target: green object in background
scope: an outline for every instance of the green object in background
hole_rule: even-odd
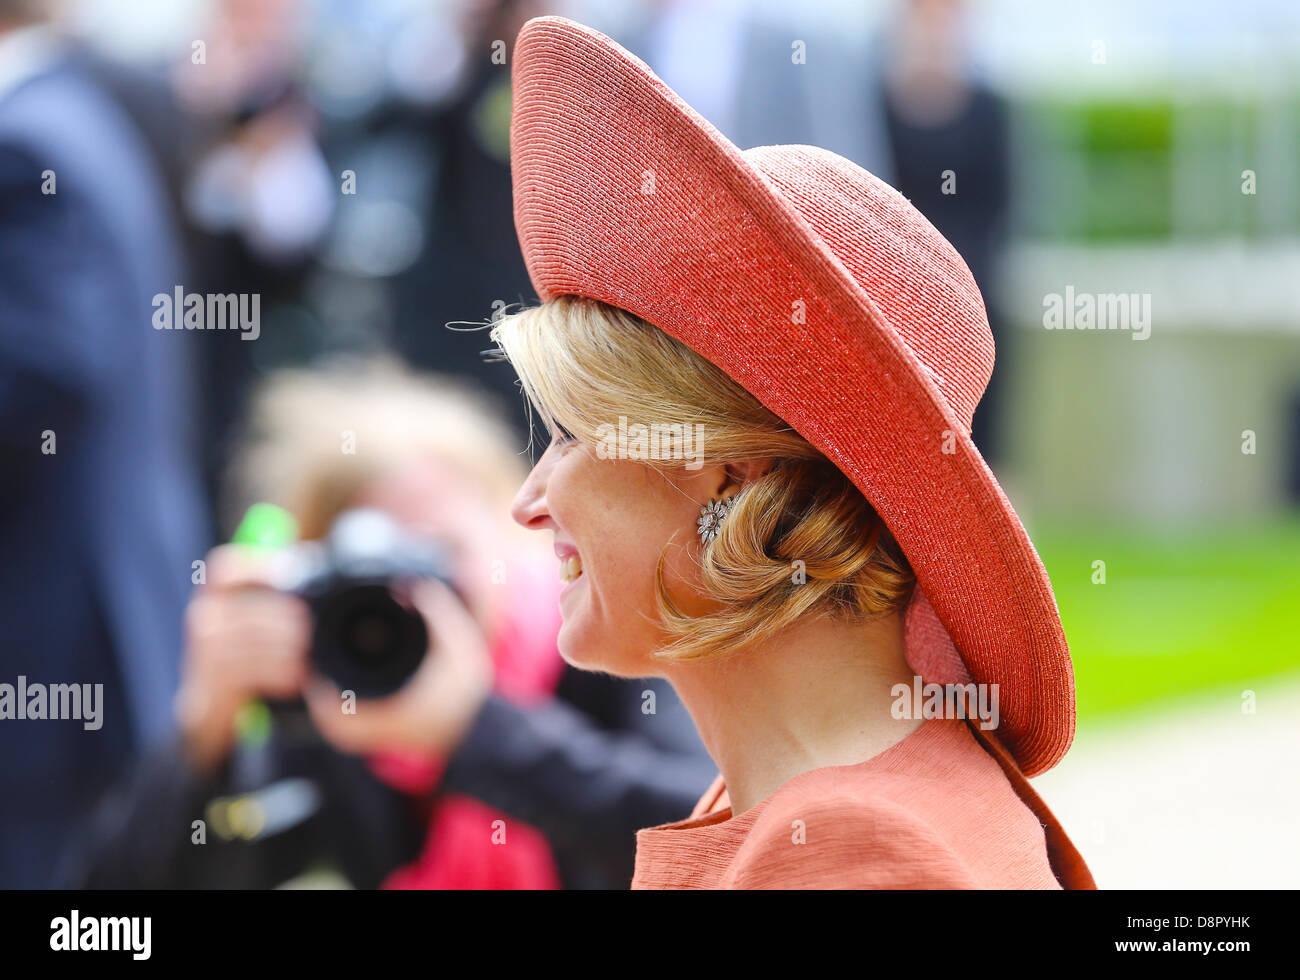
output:
[[[248,547],[271,549],[281,548],[293,543],[298,538],[297,520],[286,510],[270,503],[260,502],[254,504],[248,509],[232,537],[232,543]],[[240,709],[235,724],[238,739],[248,745],[258,745],[267,741],[274,727],[274,718],[268,705],[263,700],[251,700]]]
[[[1172,100],[1141,100],[1131,97],[1121,100],[1093,100],[1073,105],[1062,105],[1057,111],[1077,113],[1084,150],[1092,155],[1113,152],[1147,152],[1169,154],[1175,142],[1175,105]]]
[[[1133,90],[1121,95],[1028,95],[1015,102],[1016,142],[1014,237],[1102,244],[1253,238],[1293,237],[1297,232],[1296,181],[1286,166],[1273,170],[1274,190],[1258,194],[1243,190],[1244,170],[1259,167],[1262,180],[1267,159],[1295,160],[1300,101],[1292,91],[1248,94],[1191,90],[1165,95],[1158,86],[1150,93]]]
[[[280,548],[292,543],[298,538],[297,520],[286,510],[270,503],[260,502],[252,505],[246,512],[232,538],[232,543],[263,548]]]
[[[1085,525],[1039,529],[1033,537],[1053,582],[1075,669],[1078,718],[1082,724],[1213,691],[1238,692],[1272,679],[1300,675],[1300,517],[1287,517],[1272,521],[1202,524],[1179,531],[1155,528]],[[1105,584],[1094,584],[1097,560],[1105,562]]]
[[[1173,193],[1176,146],[1175,106],[1171,101],[1159,99],[1062,99],[1028,99],[1020,108],[1028,139],[1026,164],[1046,174],[1024,184],[1025,198],[1017,205],[1019,233],[1034,237],[1096,243],[1135,240],[1167,240],[1173,233],[1175,225]]]
[[[262,700],[251,700],[240,709],[236,717],[235,728],[239,740],[247,744],[262,744],[269,738],[274,726],[272,715],[269,706]]]

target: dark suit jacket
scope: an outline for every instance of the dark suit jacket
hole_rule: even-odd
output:
[[[0,720],[0,886],[41,887],[72,823],[134,750],[168,733],[192,562],[204,555],[204,522],[187,446],[192,399],[186,365],[189,334],[152,329],[152,297],[180,285],[176,243],[157,176],[136,132],[121,111],[69,60],[56,60],[0,97],[0,444],[5,470],[0,485],[0,632],[4,682],[104,684],[102,728],[88,732],[79,721]],[[42,193],[45,172],[53,172],[56,193]],[[47,431],[54,433],[54,454],[41,451]]]

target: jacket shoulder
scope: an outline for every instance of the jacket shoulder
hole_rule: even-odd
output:
[[[974,876],[937,830],[918,814],[889,795],[864,792],[865,787],[847,789],[810,785],[799,793],[775,797],[762,811],[737,855],[732,871],[732,887],[792,889],[947,889],[979,887]]]

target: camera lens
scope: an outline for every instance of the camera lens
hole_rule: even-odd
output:
[[[341,689],[354,691],[358,697],[370,698],[386,696],[400,689],[420,665],[428,644],[427,630],[419,612],[402,601],[383,584],[350,584],[326,591],[315,599],[315,623],[312,656],[316,669],[333,680]]]
[[[364,611],[347,627],[348,633],[344,643],[349,650],[358,660],[372,662],[379,661],[392,650],[395,639],[393,624],[387,617],[377,611]]]

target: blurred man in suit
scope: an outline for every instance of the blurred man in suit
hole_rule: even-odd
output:
[[[191,563],[204,555],[206,526],[189,456],[190,387],[185,363],[188,333],[152,329],[153,297],[182,285],[161,183],[135,129],[43,24],[44,5],[34,0],[0,0],[0,447],[6,463],[0,487],[0,636],[4,636],[0,684],[10,685],[8,704],[0,696],[0,887],[43,887],[70,828],[131,755],[170,730],[183,609],[191,582]],[[13,694],[33,685],[102,685],[97,728],[78,720],[33,719]]]
[[[878,13],[870,5],[840,6],[753,3],[745,0],[655,0],[636,9],[628,25],[615,33],[691,105],[741,148],[778,144],[807,144],[827,148],[855,162],[887,182],[894,182],[885,116],[881,106],[880,50],[873,34]]]

